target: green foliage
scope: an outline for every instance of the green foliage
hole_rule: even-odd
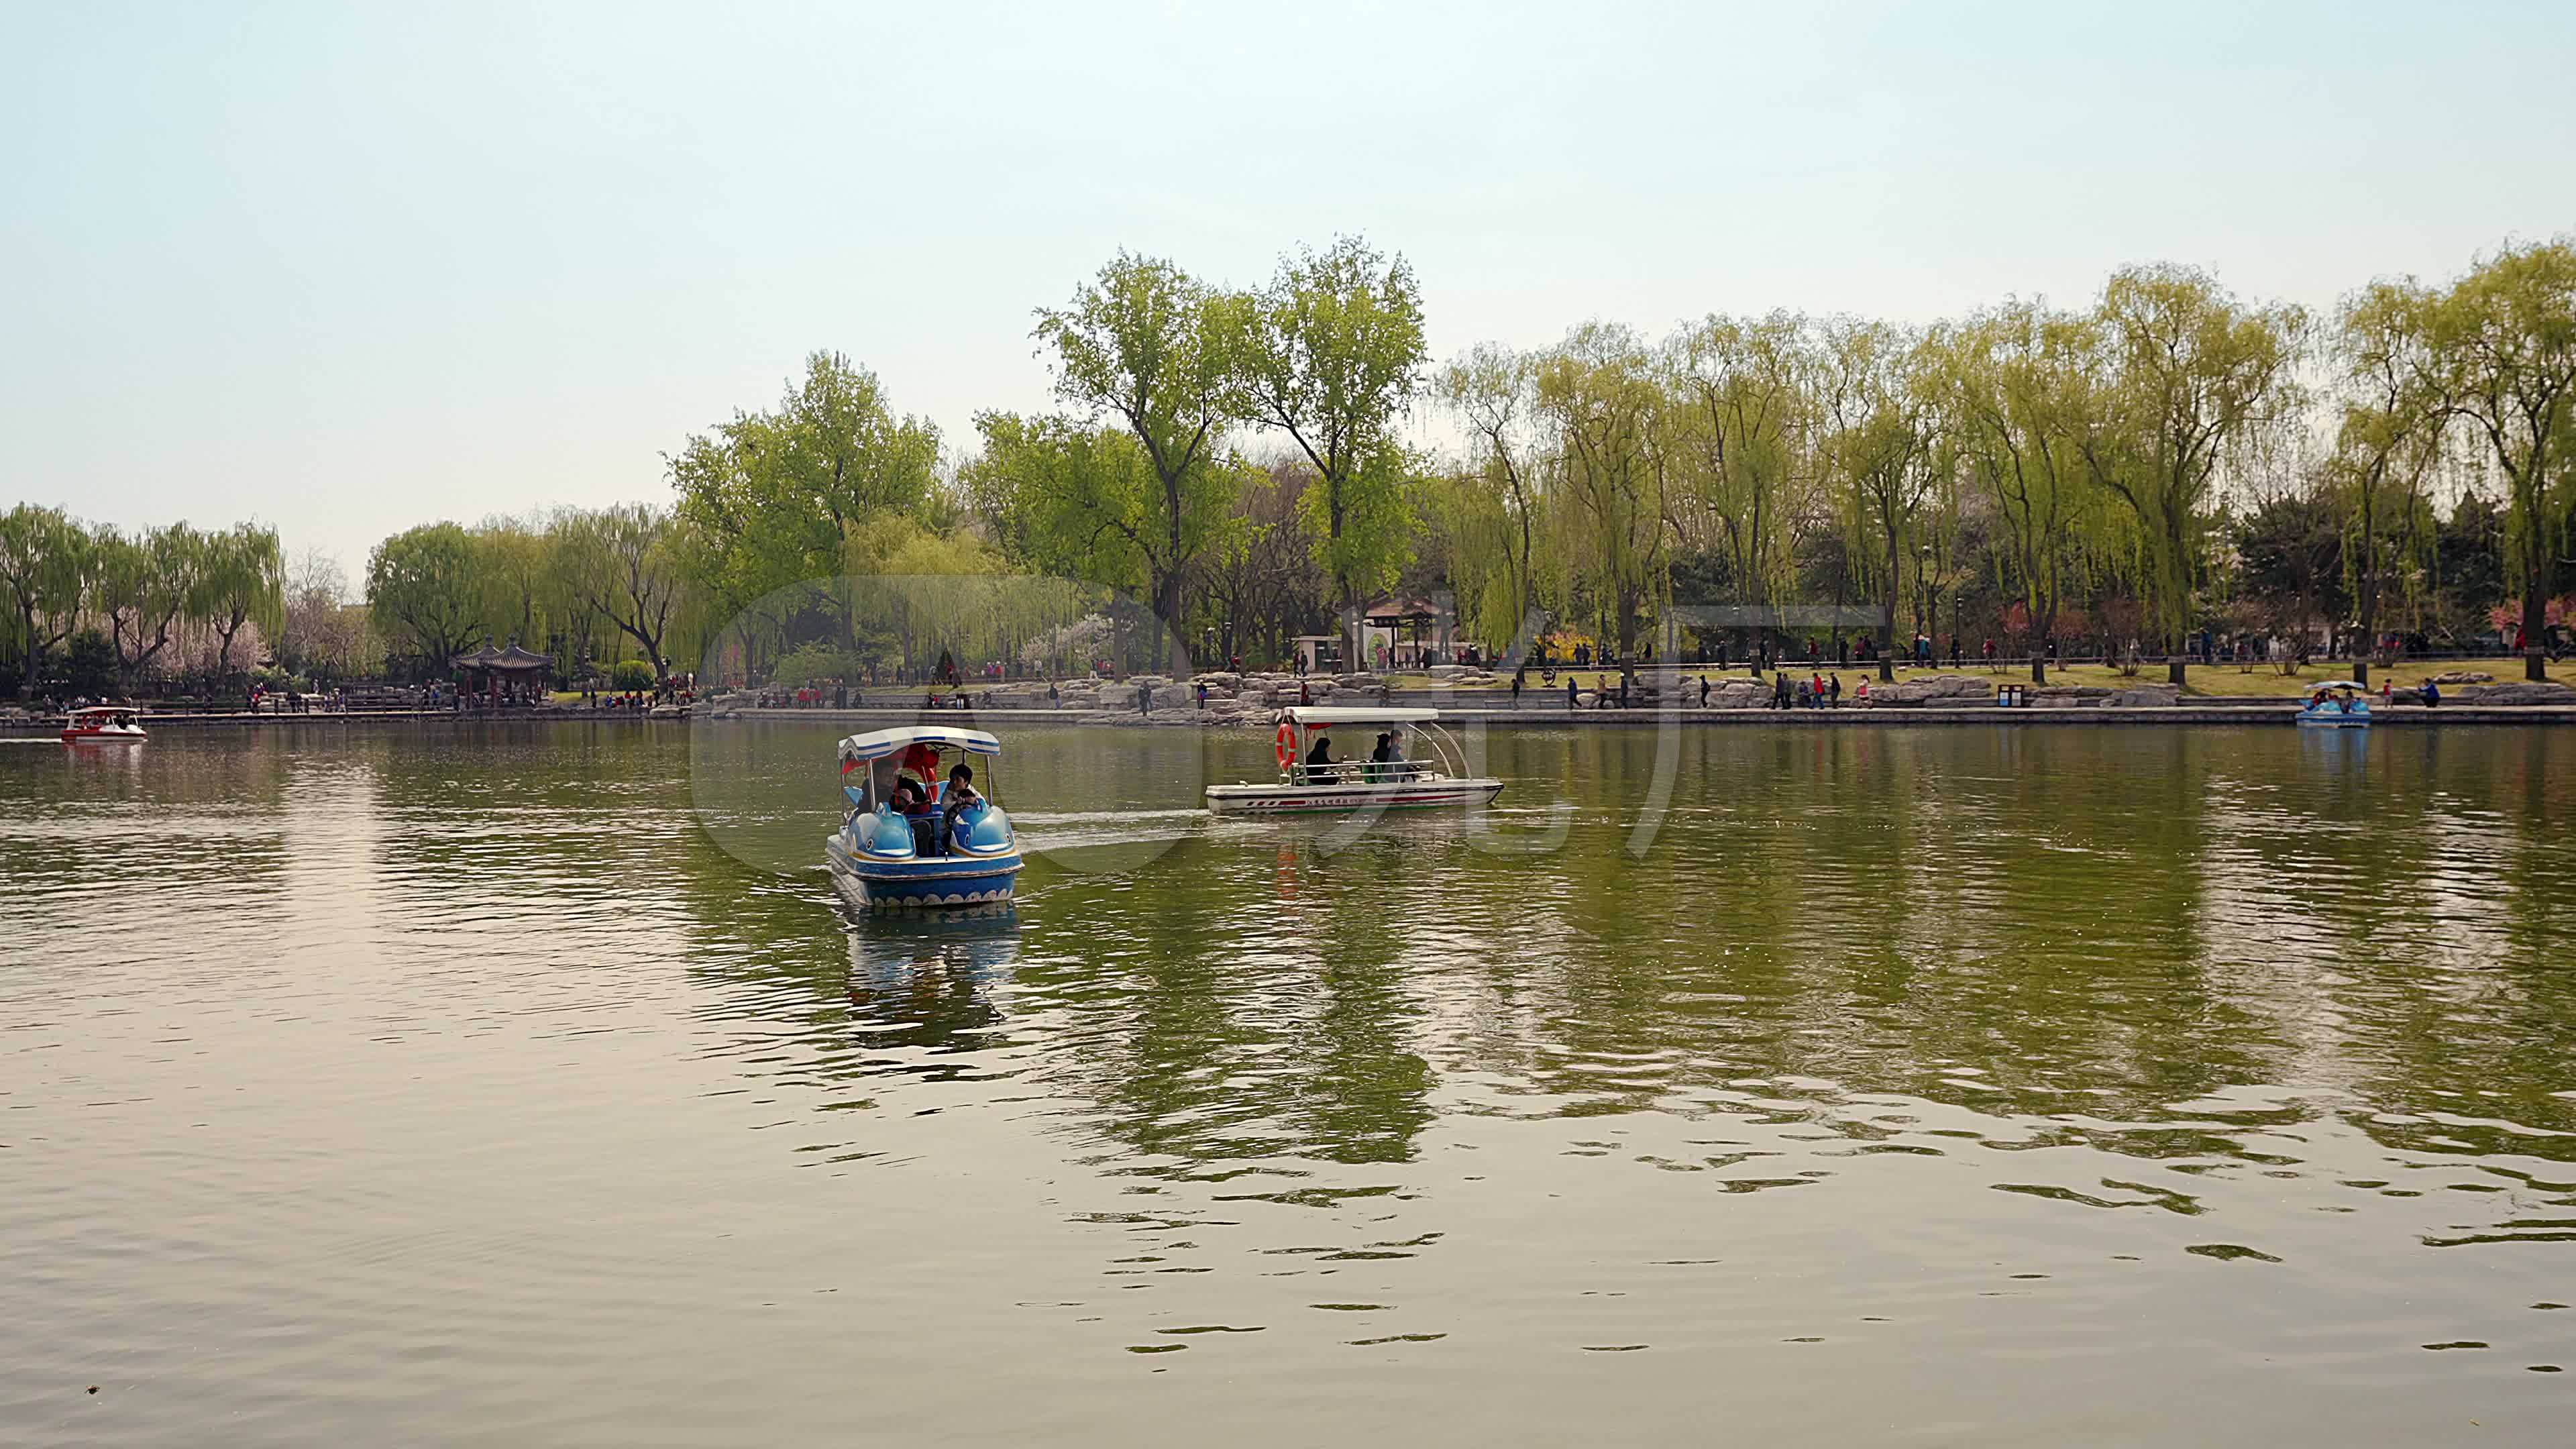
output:
[[[1459,544],[1444,561],[1460,602],[1461,621],[1475,636],[1515,642],[1538,629],[1541,504],[1536,388],[1537,358],[1488,343],[1478,345],[1440,371],[1433,385],[1438,396],[1467,428],[1473,442],[1470,468],[1424,481],[1425,510]]]
[[[808,357],[806,377],[769,413],[741,413],[709,434],[692,436],[669,462],[681,526],[676,554],[683,575],[735,608],[801,582],[829,580],[851,570],[852,535],[881,516],[918,513],[927,507],[935,488],[939,443],[937,429],[923,419],[893,415],[877,377],[836,353],[818,352]]]
[[[2090,543],[2099,539],[2103,524],[2100,495],[2089,483],[2076,445],[2095,400],[2088,366],[2096,338],[2089,321],[2018,301],[1933,331],[1925,360],[1925,378],[1945,426],[1946,441],[1969,486],[1981,493],[1998,523],[1995,571],[2018,603],[2026,644],[2038,645],[2050,637],[2069,595],[2085,583]]]
[[[665,649],[686,589],[682,572],[683,545],[674,536],[677,525],[673,515],[644,504],[625,504],[594,511],[569,510],[555,517],[546,534],[547,568],[563,589],[574,615],[599,618],[642,649],[654,670],[667,672],[670,655]]]
[[[1936,446],[1934,406],[1941,394],[1934,367],[1914,338],[1887,323],[1838,318],[1823,328],[1819,349],[1820,456],[1856,544],[1855,556],[1876,562],[1876,579],[1890,623],[1881,630],[1881,647],[1892,650],[1892,621],[1898,609],[1905,556],[1932,546],[1924,514],[1939,501],[1949,478],[1948,459]]]
[[[1388,258],[1357,238],[1345,237],[1320,253],[1306,251],[1283,259],[1272,283],[1243,307],[1237,373],[1239,406],[1248,418],[1288,435],[1315,469],[1318,498],[1311,507],[1318,558],[1346,609],[1393,580],[1409,553],[1403,490],[1409,472],[1395,428],[1421,384],[1421,368],[1427,359],[1419,285],[1403,257]]]
[[[2245,590],[2274,606],[2270,627],[2283,633],[2295,630],[2313,618],[2342,619],[2350,602],[2345,592],[2344,542],[2337,508],[2327,496],[2293,494],[2269,499],[2238,523],[2234,540]]]
[[[1725,555],[1728,575],[1746,602],[1765,603],[1787,583],[1815,402],[1809,384],[1818,362],[1808,320],[1782,311],[1754,320],[1712,315],[1666,343],[1666,367],[1677,403],[1667,424],[1675,498],[1693,512],[1702,549]]]
[[[236,637],[245,626],[256,627],[263,635],[274,636],[283,628],[284,605],[283,554],[275,530],[245,523],[223,533],[205,536],[200,542],[200,560],[186,605],[189,616],[207,621],[220,639],[218,670],[229,673]]]
[[[980,483],[1015,547],[1074,577],[1142,591],[1170,635],[1179,638],[1183,590],[1226,534],[1235,471],[1220,458],[1244,301],[1211,290],[1170,262],[1120,253],[1063,310],[1041,310],[1035,335],[1052,350],[1057,396],[1081,410],[1080,419],[1053,418],[1027,423],[1004,413],[978,417],[990,466]],[[1116,417],[1124,434],[1094,428],[1102,417]]]
[[[2546,602],[2557,580],[2576,510],[2576,243],[2561,241],[2506,248],[2473,269],[2427,310],[2430,351],[2449,415],[2462,419],[2490,456],[2506,486],[2507,577],[2521,590],[2527,678],[2541,679]]]
[[[208,553],[205,537],[182,523],[150,529],[137,539],[108,528],[94,536],[86,609],[105,620],[121,673],[129,683],[138,679],[170,643],[182,615],[200,595],[200,580]]]
[[[1668,440],[1659,435],[1668,402],[1646,349],[1628,329],[1596,322],[1579,328],[1540,362],[1536,375],[1536,403],[1560,440],[1557,476],[1570,522],[1569,557],[1596,587],[1594,609],[1606,639],[1615,638],[1623,655],[1635,646],[1648,607],[1668,586],[1664,451]]]
[[[801,685],[862,677],[864,670],[862,662],[849,653],[825,642],[814,641],[789,651],[778,659],[769,672],[770,678],[780,684]]]
[[[2127,508],[2135,524],[2153,618],[2168,646],[2177,646],[2189,625],[2222,469],[2267,439],[2266,428],[2294,416],[2302,397],[2291,371],[2308,319],[2296,306],[2248,307],[2204,273],[2176,266],[2126,268],[2112,277],[2095,312],[2101,351],[2095,365],[2110,382],[2075,441],[2091,479]]]
[[[105,633],[95,628],[84,628],[71,636],[59,659],[59,667],[52,682],[61,697],[105,697],[115,690],[119,661],[116,648]]]
[[[494,593],[483,567],[484,556],[472,535],[454,522],[420,525],[386,540],[372,552],[367,573],[367,602],[376,627],[386,633],[396,650],[414,659],[423,672],[443,673],[449,659],[470,649],[495,626],[491,611]]]
[[[609,678],[614,688],[621,690],[645,690],[655,686],[660,676],[655,666],[648,661],[632,659],[618,660],[611,668]]]
[[[5,598],[9,638],[18,651],[20,681],[32,691],[46,656],[70,637],[78,622],[93,552],[90,533],[59,510],[23,503],[0,515],[0,598]]]

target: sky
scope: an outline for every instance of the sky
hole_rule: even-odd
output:
[[[1122,248],[1171,258],[1215,283],[1256,285],[1285,251],[1355,233],[1415,264],[1435,358],[1486,340],[1536,348],[1597,317],[1657,334],[1710,312],[1849,311],[1920,323],[2016,295],[2080,306],[2118,265],[2171,260],[2208,268],[2243,296],[2323,307],[2377,275],[2448,278],[2497,245],[2576,230],[2576,4],[2254,4],[1281,5],[69,4],[0,0],[0,506],[34,500],[112,525],[268,523],[359,577],[376,540],[419,522],[671,496],[662,456],[737,410],[770,406],[815,349],[847,353],[964,452],[978,410],[1053,406],[1030,326]]]

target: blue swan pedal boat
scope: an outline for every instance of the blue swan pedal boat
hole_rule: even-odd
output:
[[[2332,728],[2368,728],[2371,722],[2370,707],[2366,686],[2356,681],[2347,680],[2324,683],[2314,686],[2309,702],[2298,712],[2297,723],[2303,727]]]
[[[865,906],[904,908],[984,907],[1010,901],[1023,863],[1010,820],[998,804],[982,796],[952,810],[939,756],[943,749],[992,761],[1002,748],[994,736],[979,731],[931,726],[907,726],[848,737],[838,743],[845,807],[841,827],[825,838],[826,862],[836,885]],[[893,802],[896,785],[907,776],[931,793],[931,811],[914,815],[899,814]],[[846,783],[855,772],[860,783]]]

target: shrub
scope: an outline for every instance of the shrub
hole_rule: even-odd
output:
[[[618,690],[640,690],[652,688],[656,682],[654,670],[648,661],[630,659],[618,661],[612,668],[610,675],[612,685]]]

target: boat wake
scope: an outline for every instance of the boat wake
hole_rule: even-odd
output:
[[[1030,853],[1057,854],[1108,847],[1165,845],[1203,833],[1210,812],[1203,809],[1180,809],[1073,812],[1036,812],[1014,815],[1014,821],[1024,831],[1023,848]]]

